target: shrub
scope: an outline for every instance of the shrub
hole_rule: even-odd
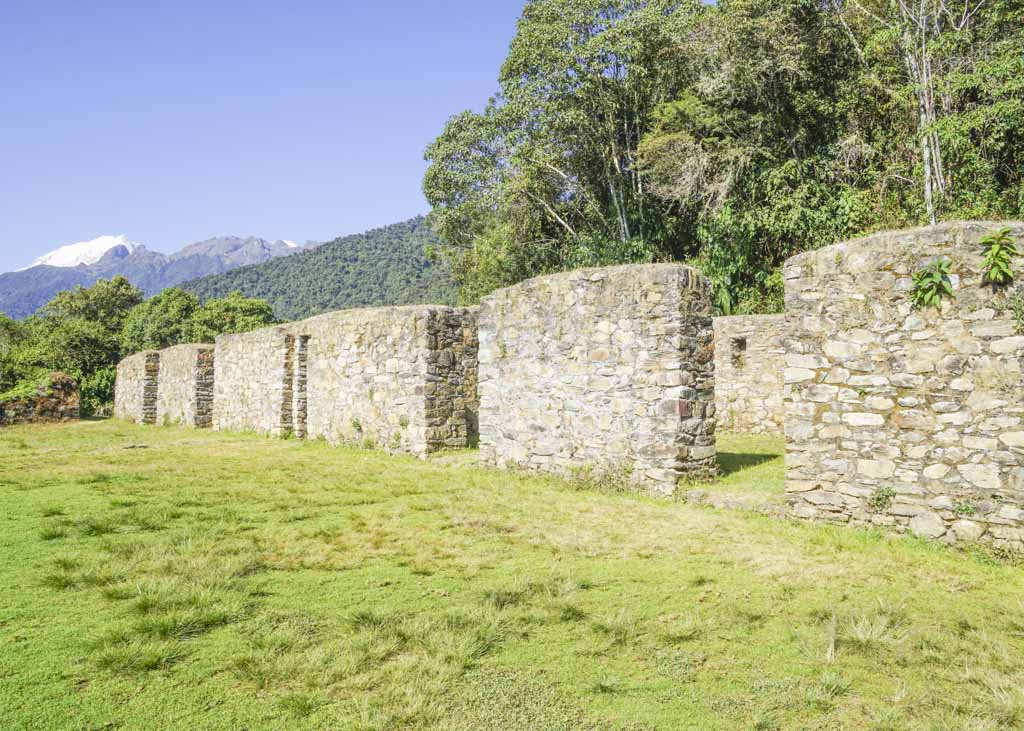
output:
[[[981,239],[980,243],[984,250],[983,270],[983,280],[995,285],[1004,285],[1010,283],[1014,277],[1012,266],[1012,258],[1018,254],[1015,244],[1009,235],[1010,228],[1004,228]]]
[[[933,306],[938,307],[943,296],[952,297],[953,293],[950,275],[951,262],[945,258],[940,258],[928,266],[913,274],[913,285],[911,291],[911,297],[915,310]]]

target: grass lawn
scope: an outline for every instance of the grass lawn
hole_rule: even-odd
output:
[[[478,468],[470,455],[452,455],[427,462],[311,443],[101,422],[68,426],[13,428],[0,434],[0,729],[386,729],[397,728],[488,729],[991,729],[1024,727],[1024,581],[1021,567],[986,555],[866,531],[809,525],[634,496],[579,489],[563,481]],[[778,440],[725,436],[723,489],[780,492],[782,471]]]

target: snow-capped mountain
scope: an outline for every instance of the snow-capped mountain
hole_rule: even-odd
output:
[[[103,235],[88,241],[79,242],[63,246],[36,259],[28,266],[16,271],[24,271],[33,267],[43,265],[59,267],[75,267],[81,265],[90,265],[99,262],[107,252],[116,247],[125,247],[129,255],[141,246],[131,241],[124,235]]]
[[[315,242],[302,245],[286,240],[271,241],[256,237],[220,236],[190,245],[171,255],[154,252],[122,235],[106,235],[90,240],[61,247],[37,259],[30,267],[0,275],[0,312],[15,318],[23,318],[35,313],[58,292],[79,285],[88,286],[98,280],[123,275],[149,295],[190,280],[220,273],[290,255],[320,245]]]

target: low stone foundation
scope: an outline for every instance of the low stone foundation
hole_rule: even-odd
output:
[[[708,478],[716,472],[714,382],[714,344],[709,285],[700,272],[683,265],[661,264],[588,269],[533,279],[492,294],[483,301],[479,317],[480,347],[480,441],[483,458],[492,462],[562,473],[585,470],[622,475],[656,493],[673,494],[680,478]]]
[[[11,426],[19,424],[48,423],[60,423],[79,420],[80,416],[80,399],[77,381],[62,373],[52,373],[46,384],[40,386],[35,394],[22,398],[16,398],[0,402],[0,426]]]
[[[1024,225],[968,222],[879,234],[802,254],[788,261],[785,268],[788,341],[785,378],[787,494],[797,517],[888,527],[950,542],[981,541],[1012,550],[1024,550],[1024,325],[1013,310],[1016,299],[1024,294],[1021,284],[997,288],[983,281],[981,237],[1010,225],[1012,238],[1024,249]],[[939,257],[950,260],[953,297],[942,299],[940,307],[914,308],[910,298],[913,274]],[[1018,279],[1024,276],[1024,256],[1012,262]]]
[[[783,400],[783,373],[785,366],[785,315],[720,316],[714,320],[715,340],[715,401],[717,409],[717,428],[721,430],[760,434],[783,434],[785,415]]]

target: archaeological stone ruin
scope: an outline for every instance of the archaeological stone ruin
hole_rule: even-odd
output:
[[[680,478],[707,478],[715,472],[714,342],[709,284],[699,272],[683,265],[665,264],[587,269],[529,280],[486,297],[480,307],[480,445],[483,458],[493,463],[566,473],[583,468],[622,474],[658,493],[673,494]]]
[[[883,233],[796,256],[785,265],[786,314],[711,318],[709,283],[697,270],[676,264],[607,267],[539,277],[493,293],[476,308],[429,306],[370,308],[337,312],[240,335],[220,336],[214,346],[187,346],[135,354],[118,367],[115,414],[145,424],[167,423],[377,446],[422,457],[439,450],[479,445],[483,460],[498,466],[621,478],[655,494],[673,494],[681,482],[713,477],[716,467],[716,430],[786,436],[787,504],[798,518],[877,526],[950,542],[977,541],[1024,551],[1024,287],[983,282],[981,239],[1002,226],[984,223],[952,223],[907,231]],[[949,261],[951,293],[936,307],[913,306],[913,275],[938,259]],[[1024,224],[1011,224],[1010,236],[1024,247]],[[1013,270],[1024,273],[1024,259],[1016,257]]]
[[[875,235],[802,254],[788,261],[785,270],[787,333],[785,388],[787,451],[787,491],[796,515],[807,518],[886,526],[952,542],[981,540],[1005,548],[1024,549],[1024,392],[1021,373],[1024,360],[1024,324],[1013,306],[1020,291],[983,282],[981,238],[1006,224],[952,223],[928,228]],[[911,306],[912,274],[940,257],[950,261],[953,296],[942,299],[940,308]],[[1024,224],[1014,224],[1010,235],[1019,242],[1024,241]],[[1017,256],[1013,269],[1024,274],[1024,258]]]
[[[715,344],[715,398],[718,430],[760,434],[783,434],[785,415],[783,401],[783,374],[785,366],[785,317],[781,315],[720,316],[714,320]]]
[[[48,375],[32,392],[0,399],[0,427],[4,427],[25,424],[61,423],[79,420],[80,416],[80,398],[78,384],[74,379],[63,373],[55,372]]]

